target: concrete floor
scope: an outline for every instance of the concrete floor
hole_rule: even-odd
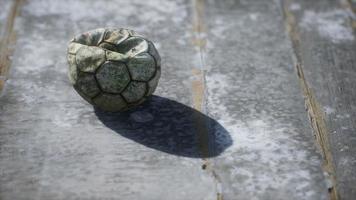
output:
[[[145,0],[72,1],[68,0],[46,1],[42,0],[20,1],[0,0],[0,5],[8,15],[0,14],[1,38],[11,38],[16,35],[16,39],[2,44],[1,52],[12,52],[10,45],[16,43],[11,58],[10,75],[2,74],[8,79],[0,97],[0,199],[6,200],[21,199],[100,199],[197,200],[308,199],[312,200],[333,198],[352,199],[354,190],[344,186],[338,188],[338,183],[347,180],[351,184],[356,182],[352,176],[338,180],[332,168],[325,168],[326,156],[322,144],[315,140],[315,128],[311,123],[304,104],[308,97],[304,92],[296,66],[300,61],[288,23],[291,16],[300,4],[287,4],[287,13],[282,1],[264,0],[250,1],[214,0]],[[138,108],[122,113],[110,114],[95,109],[78,95],[70,85],[67,75],[66,50],[69,40],[76,34],[99,27],[123,27],[134,29],[154,42],[162,58],[162,75],[155,95]],[[14,10],[19,14],[13,18],[8,18]],[[8,26],[6,20],[15,21],[14,26]],[[2,56],[3,67],[10,67]],[[344,191],[337,195],[336,190]],[[343,168],[352,167],[352,163]]]

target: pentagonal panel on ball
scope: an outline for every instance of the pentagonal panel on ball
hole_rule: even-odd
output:
[[[161,72],[159,68],[156,72],[155,76],[148,82],[148,91],[147,95],[151,95],[155,90],[158,84],[158,83],[160,76]]]
[[[151,56],[153,56],[156,62],[157,66],[161,66],[161,59],[159,54],[157,50],[152,42],[148,42],[149,45],[148,52]]]
[[[150,54],[146,53],[143,53],[132,58],[131,57],[127,64],[127,65],[133,80],[142,81],[148,81],[154,74],[156,69],[155,64],[155,62],[153,58]]]
[[[80,93],[86,97],[89,98],[96,96],[100,91],[100,90],[95,80],[95,78],[93,74],[85,73],[82,72],[78,74],[77,80],[75,84],[75,87],[79,93]]]
[[[109,111],[114,112],[123,110],[127,108],[127,106],[126,102],[122,99],[121,95],[117,94],[107,94],[103,93],[105,94],[101,94],[93,99],[93,102],[96,106],[105,111]]]
[[[128,86],[122,93],[123,97],[130,103],[132,103],[137,102],[143,98],[146,92],[146,83],[142,82],[131,81]]]
[[[110,93],[120,93],[127,85],[130,81],[130,76],[124,63],[118,62],[107,61],[99,68],[96,74],[96,77],[99,84],[103,91]]]

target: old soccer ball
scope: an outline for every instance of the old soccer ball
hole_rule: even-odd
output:
[[[160,75],[160,57],[153,43],[131,30],[119,28],[120,29],[108,28],[101,28],[84,33],[73,38],[68,47],[69,79],[76,91],[87,101],[93,105],[105,111],[109,111],[113,112],[126,110],[140,104],[149,96],[153,93],[157,86]]]

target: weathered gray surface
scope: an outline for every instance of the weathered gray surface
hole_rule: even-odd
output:
[[[336,173],[337,187],[338,192],[341,199],[356,199],[356,193],[356,107],[356,40],[352,26],[352,20],[355,20],[355,16],[347,5],[347,1],[312,1],[305,0],[301,1],[295,1],[290,5],[289,10],[294,14],[298,30],[297,34],[300,39],[300,45],[298,50],[300,54],[300,61],[303,65],[303,70],[305,75],[305,79],[316,99],[317,103],[320,107],[326,124],[326,131],[330,144],[330,149],[326,150],[331,152]]]
[[[189,45],[178,45],[177,41],[184,41],[190,19],[188,15],[189,9],[184,1],[109,1],[105,4],[99,1],[45,1],[35,0],[26,2],[16,23],[18,38],[10,79],[7,84],[7,88],[0,101],[0,142],[1,146],[0,161],[1,174],[0,181],[0,199],[145,199],[149,200],[164,199],[215,199],[214,180],[209,174],[201,169],[202,160],[183,157],[179,157],[173,154],[184,153],[192,157],[195,150],[183,152],[177,149],[185,145],[194,147],[192,133],[180,129],[179,125],[189,122],[189,118],[180,119],[177,113],[188,110],[183,106],[173,102],[168,102],[172,107],[167,106],[167,100],[162,98],[154,101],[157,107],[161,103],[168,108],[161,108],[160,113],[141,111],[123,117],[129,118],[131,124],[124,124],[114,120],[111,124],[130,126],[119,130],[133,129],[135,133],[127,134],[125,138],[102,123],[110,124],[110,119],[100,121],[91,106],[84,101],[73,89],[67,77],[66,49],[69,39],[80,32],[103,26],[122,26],[137,30],[156,43],[165,59],[161,62],[165,67],[158,92],[162,97],[176,99],[189,106],[190,98],[188,79],[193,58],[191,55],[192,49]],[[145,122],[158,126],[156,132],[144,132]],[[136,133],[135,139],[151,147],[147,147],[127,138]],[[159,114],[167,118],[163,123],[158,120]],[[148,135],[152,138],[137,137],[139,133]],[[153,148],[164,149],[173,153],[168,154]],[[181,133],[176,135],[170,131]]]
[[[198,1],[179,0],[160,1],[156,0],[140,1],[110,0],[105,3],[98,1],[76,1],[62,0],[52,1],[30,0],[24,5],[16,23],[18,38],[10,79],[0,101],[0,199],[169,199],[176,200],[218,199],[222,196],[224,200],[248,199],[328,199],[328,181],[323,174],[321,157],[315,146],[311,128],[303,105],[304,101],[294,67],[292,46],[286,33],[281,8],[278,2],[270,0],[246,1]],[[154,97],[141,107],[133,111],[120,114],[107,114],[93,108],[74,92],[67,77],[66,48],[68,40],[76,34],[99,27],[105,26],[124,27],[133,29],[155,42],[162,58],[162,76]]]
[[[208,98],[207,103],[208,113],[220,122],[231,134],[234,142],[233,146],[220,156],[213,160],[214,169],[221,180],[225,199],[327,199],[327,189],[321,169],[320,157],[316,151],[312,135],[305,112],[302,94],[295,73],[290,42],[285,32],[283,17],[280,13],[280,6],[273,1],[249,1],[232,3],[231,1],[223,0],[209,3],[206,6],[207,42],[205,58],[207,77]]]
[[[0,0],[0,6],[1,10],[0,15],[0,35],[2,35],[4,30],[4,28],[6,24],[6,20],[11,9],[12,1],[4,0]]]

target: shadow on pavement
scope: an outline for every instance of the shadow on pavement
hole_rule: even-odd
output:
[[[108,113],[95,108],[95,112],[98,118],[105,125],[119,134],[136,142],[151,148],[171,154],[188,157],[199,158],[214,157],[219,155],[227,148],[232,145],[233,142],[229,134],[217,121],[190,107],[169,99],[157,96],[151,96],[147,101],[138,107],[121,113]]]

